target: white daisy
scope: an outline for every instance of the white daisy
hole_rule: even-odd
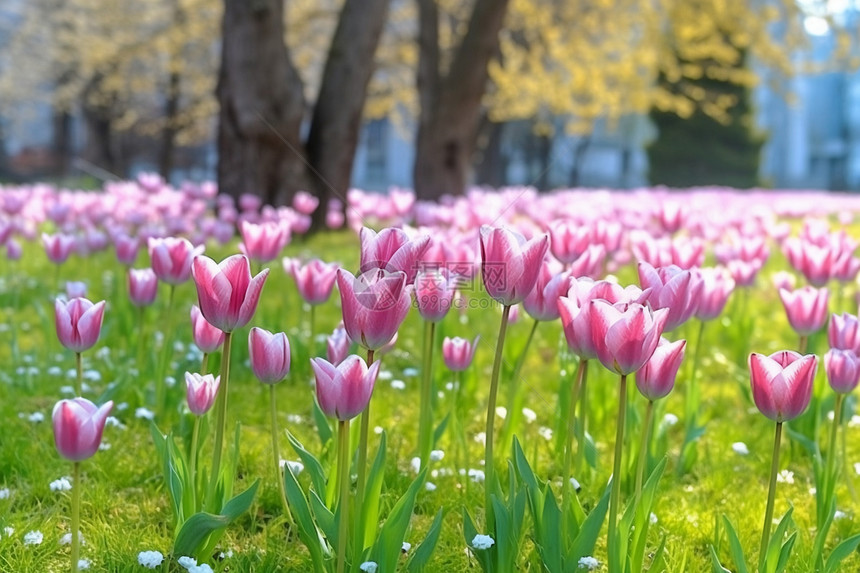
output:
[[[474,549],[479,550],[485,550],[490,548],[495,543],[492,537],[488,535],[478,534],[472,539],[471,545]]]
[[[138,554],[138,563],[142,566],[150,569],[154,569],[158,567],[162,564],[164,557],[162,553],[158,551],[143,551]]]

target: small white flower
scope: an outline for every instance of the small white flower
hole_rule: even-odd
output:
[[[533,423],[537,418],[537,414],[531,409],[526,407],[522,409],[522,413],[526,422],[529,423]]]
[[[290,414],[288,415],[287,416],[287,421],[292,424],[302,424],[303,422],[303,417],[297,414]]]
[[[852,415],[851,419],[849,420],[848,425],[850,427],[855,427],[859,425],[860,425],[860,415]]]
[[[178,559],[179,565],[187,569],[197,566],[197,562],[194,558],[187,556],[183,556]]]
[[[650,524],[655,524],[658,522],[658,518],[657,515],[652,512],[649,517]]]
[[[69,477],[62,477],[58,479],[51,482],[49,487],[51,491],[70,491],[72,487]]]
[[[570,477],[569,479],[571,487],[578,493],[581,489],[581,485],[574,477]]]
[[[12,536],[15,532],[15,529],[11,527],[8,526],[4,528],[4,534],[8,537]]]
[[[44,421],[45,417],[43,413],[41,412],[34,412],[28,416],[28,420],[33,423],[40,423]]]
[[[383,427],[379,426],[375,426],[374,429],[374,434],[379,435],[380,435],[383,433],[384,429]]]
[[[425,485],[425,489],[430,492],[434,491],[438,488],[437,487],[433,482],[426,482]]]
[[[359,569],[365,573],[376,573],[378,566],[376,562],[371,561],[367,561],[360,564]]]
[[[209,565],[204,563],[205,564],[196,565],[188,568],[188,573],[214,573],[213,569]]]
[[[675,414],[671,413],[665,413],[663,420],[663,424],[669,427],[675,426],[679,420]]]
[[[162,553],[158,551],[143,551],[138,554],[138,563],[142,566],[150,569],[154,569],[158,567],[162,564],[164,557]]]
[[[794,484],[794,472],[787,470],[781,470],[777,476],[777,482],[781,483]]]
[[[72,535],[70,532],[65,534],[60,538],[59,543],[61,545],[67,545],[71,544],[72,539]],[[82,535],[79,532],[79,540],[81,545],[87,545]]]
[[[111,449],[111,444],[107,442],[101,442],[98,447],[99,451],[106,451]]]
[[[811,495],[815,495],[817,492],[817,488],[813,487],[810,487],[809,490],[809,494]]]
[[[232,558],[234,554],[233,549],[229,549],[225,552],[221,552],[219,555],[220,559],[225,559]]]
[[[414,473],[418,473],[420,471],[421,465],[421,461],[419,457],[413,457],[410,462],[410,464],[411,468]]]
[[[856,474],[860,475],[860,463],[854,463],[854,469]]]
[[[406,387],[404,380],[396,379],[392,380],[390,384],[392,389],[397,390],[404,390]]]
[[[389,370],[380,370],[378,373],[378,379],[385,380],[391,380],[393,377],[393,373]]]
[[[68,395],[73,396],[77,393],[74,387],[70,385],[65,385],[60,387],[59,392],[64,395]]]
[[[138,407],[135,411],[135,417],[140,419],[153,420],[155,416],[154,412],[144,407]]]
[[[284,463],[288,467],[292,474],[297,476],[304,471],[304,466],[302,462],[289,460]]]
[[[444,457],[444,451],[440,450],[432,450],[429,457],[430,461],[437,462],[441,461]]]
[[[127,427],[121,423],[119,419],[113,416],[109,416],[106,420],[106,426],[116,427],[120,429],[124,429]]]
[[[600,564],[598,560],[590,556],[586,556],[579,559],[578,564],[578,568],[582,569],[586,569],[590,571],[598,568]]]
[[[553,435],[553,430],[545,426],[541,426],[538,431],[538,434],[546,440],[548,441],[552,439]]]
[[[834,416],[834,411],[829,411],[827,415],[827,419],[831,421],[834,419],[835,415]]]
[[[412,367],[408,367],[403,370],[403,372],[404,376],[413,377],[417,376],[419,374],[419,370],[416,368]]]
[[[734,442],[731,447],[734,452],[739,455],[748,455],[749,451],[746,444],[742,442]]]
[[[468,469],[468,476],[474,481],[478,483],[484,482],[485,478],[485,471],[478,469]]]
[[[91,562],[87,559],[79,559],[78,564],[78,569],[81,570],[86,570],[90,569]]]
[[[100,372],[96,370],[91,369],[87,369],[82,373],[84,379],[91,381],[96,382],[100,381],[102,377]]]
[[[116,405],[116,410],[119,411],[125,411],[129,406],[127,402],[122,402]]]
[[[505,419],[507,415],[507,410],[506,408],[502,406],[498,406],[495,410],[496,415],[503,419]]]
[[[839,520],[847,518],[848,516],[846,513],[840,510],[836,510],[833,517],[834,520]]]
[[[24,545],[40,545],[43,541],[44,535],[39,531],[35,530],[29,532],[24,535]]]
[[[486,445],[486,433],[484,432],[480,432],[474,435],[474,441],[480,444],[485,445]]]
[[[10,497],[11,493],[9,488],[3,488],[1,489],[0,490],[0,499],[7,499]]]
[[[58,366],[54,365],[56,366],[52,366],[47,369],[47,373],[52,376],[58,376],[62,374],[62,369]]]
[[[407,542],[404,541],[402,544],[402,551],[403,553],[407,553],[411,548],[411,543]]]
[[[494,539],[488,535],[478,534],[472,539],[471,545],[474,549],[479,550],[484,550],[488,549],[494,545]]]

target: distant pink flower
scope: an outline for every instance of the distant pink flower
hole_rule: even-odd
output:
[[[220,384],[220,376],[215,377],[212,373],[204,375],[196,373],[185,372],[187,403],[190,411],[197,416],[202,416],[206,414],[214,404]]]
[[[20,259],[22,255],[22,248],[20,242],[11,237],[6,243],[6,253],[8,259],[16,261]]]
[[[212,325],[205,319],[197,305],[191,305],[190,316],[192,331],[192,337],[195,344],[202,352],[209,354],[216,352],[222,345],[224,341],[225,335],[223,331]]]
[[[451,308],[454,294],[459,283],[459,277],[455,275],[450,275],[445,268],[426,268],[417,273],[414,283],[414,291],[416,303],[419,313],[424,320],[431,322],[440,322]]]
[[[575,222],[571,220],[562,220],[551,223],[549,227],[550,240],[550,250],[553,256],[560,262],[566,264],[571,264],[582,256],[592,244],[592,231],[590,227]]]
[[[667,331],[673,330],[691,318],[697,309],[702,289],[701,279],[688,270],[683,270],[676,266],[661,267],[656,269],[646,262],[640,262],[638,267],[640,282],[643,289],[652,289],[647,301],[653,309],[667,309],[668,312],[665,327]]]
[[[768,418],[779,423],[792,420],[802,414],[809,404],[818,358],[813,355],[802,356],[794,351],[781,351],[768,356],[752,352],[749,358],[752,392],[755,403],[760,412]]]
[[[411,304],[411,296],[406,286],[406,274],[401,271],[393,273],[378,269],[368,271],[356,277],[344,269],[339,269],[337,279],[342,305],[344,327],[352,341],[367,349],[378,350],[391,340],[405,318]]]
[[[802,336],[807,336],[821,329],[825,325],[828,315],[828,292],[826,288],[818,289],[808,286],[791,292],[782,288],[778,293],[785,308],[789,322],[794,330]]]
[[[668,395],[673,389],[679,368],[685,353],[686,340],[681,340],[671,343],[661,338],[660,342],[649,360],[636,373],[636,384],[641,394],[651,401],[660,399]]]
[[[60,400],[55,406],[52,413],[52,422],[56,449],[60,455],[73,462],[78,462],[92,457],[98,449],[101,442],[106,420],[113,406],[113,402],[109,401],[100,407],[85,399],[80,397],[70,400]]]
[[[776,271],[771,278],[773,284],[777,290],[783,289],[791,291],[795,289],[796,285],[796,280],[795,275],[787,271]]]
[[[444,337],[442,348],[444,362],[450,371],[457,372],[466,370],[472,363],[479,338],[477,335],[473,341],[458,337],[451,338],[449,337]]]
[[[158,280],[154,272],[150,267],[143,269],[129,269],[127,278],[129,297],[130,301],[137,307],[142,307],[151,305],[157,296]]]
[[[857,386],[860,381],[860,357],[852,350],[843,350],[832,348],[824,355],[825,369],[829,384],[834,391],[841,394],[847,394],[853,391]]]
[[[243,255],[234,255],[225,259],[219,264],[207,257],[201,255],[194,258],[192,273],[197,290],[200,309],[203,315],[209,323],[225,332],[231,332],[246,325],[252,318],[258,305],[262,289],[270,269],[264,269],[252,279],[248,259]]]
[[[257,224],[243,221],[240,225],[240,230],[242,237],[242,242],[239,247],[242,253],[252,260],[264,263],[269,262],[277,258],[290,239],[289,227],[279,222],[270,221]]]
[[[305,191],[298,191],[293,198],[293,208],[300,213],[306,215],[311,215],[317,208],[319,204],[319,199],[316,197]]]
[[[693,315],[700,320],[706,321],[715,319],[722,313],[729,298],[735,287],[735,283],[725,270],[719,267],[703,268],[694,271],[701,283],[701,290],[698,305]]]
[[[380,365],[380,361],[376,361],[368,368],[364,360],[355,355],[350,355],[336,367],[322,358],[311,358],[311,365],[315,375],[317,401],[322,412],[327,416],[336,418],[342,421],[350,420],[366,409],[371,397]]]
[[[373,269],[383,269],[389,272],[403,271],[406,276],[406,283],[411,285],[418,270],[418,264],[430,243],[430,236],[424,235],[411,239],[402,229],[394,228],[386,228],[378,233],[366,227],[362,227],[360,232],[361,250],[360,265],[359,272],[364,273]]]
[[[541,321],[552,321],[559,318],[558,301],[560,297],[566,295],[569,289],[570,281],[570,275],[565,272],[554,273],[550,264],[544,261],[541,265],[535,286],[523,301],[523,308],[533,319]]]
[[[342,322],[327,339],[327,360],[335,366],[342,362],[349,354],[351,343]]]
[[[289,374],[291,358],[289,340],[284,332],[272,333],[262,328],[254,327],[249,334],[249,351],[251,367],[258,380],[265,384],[273,384],[281,381]]]
[[[121,234],[114,238],[114,243],[117,259],[121,264],[129,266],[133,265],[137,257],[140,246],[140,240],[135,237],[130,237],[124,234]]]
[[[599,244],[589,246],[583,254],[569,265],[568,270],[569,276],[579,278],[585,277],[596,278],[602,275],[604,265],[606,257],[606,249],[604,245]]]
[[[337,263],[326,263],[318,259],[313,259],[302,266],[297,260],[291,261],[288,266],[286,257],[284,261],[284,269],[293,276],[300,294],[307,303],[313,305],[321,304],[327,301],[331,294],[339,266]]]
[[[833,314],[828,325],[828,340],[830,347],[843,350],[851,350],[856,353],[860,352],[860,320],[858,316],[847,313]]]
[[[62,234],[49,235],[44,233],[42,235],[42,242],[49,260],[53,263],[58,265],[64,263],[70,256],[77,242],[73,236]]]
[[[188,281],[191,276],[191,268],[193,259],[204,252],[204,246],[194,247],[187,239],[181,238],[170,237],[166,238],[149,238],[148,245],[152,268],[159,280],[172,285],[178,285]]]
[[[805,240],[796,238],[789,238],[784,245],[784,252],[790,264],[805,276],[811,285],[818,287],[824,287],[833,275],[834,253],[830,246],[821,246]]]
[[[667,320],[669,309],[661,309],[652,312],[649,308],[637,303],[618,303],[614,305],[602,299],[590,300],[588,309],[591,326],[592,343],[596,351],[597,357],[606,368],[621,375],[629,375],[641,368],[652,356],[658,344]]]
[[[59,299],[55,300],[55,322],[57,336],[62,345],[70,350],[79,353],[89,349],[97,342],[100,332],[104,315],[105,301],[101,301],[95,304],[84,298],[75,298],[65,302]]]
[[[69,299],[76,298],[85,298],[87,294],[87,287],[86,283],[79,281],[66,281],[66,294]]]
[[[505,306],[512,306],[522,301],[534,287],[537,280],[540,267],[549,246],[549,235],[541,235],[528,241],[520,234],[509,229],[482,226],[480,234],[482,261],[482,277],[485,288],[490,297]]]

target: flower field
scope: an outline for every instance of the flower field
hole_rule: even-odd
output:
[[[860,378],[858,295],[860,197],[813,192],[649,189],[624,192],[567,190],[541,194],[527,188],[480,190],[436,204],[416,202],[411,192],[349,193],[344,214],[336,203],[327,214],[328,231],[307,233],[317,200],[301,193],[290,207],[272,209],[245,195],[237,203],[205,184],[174,188],[146,175],[93,192],[60,190],[47,185],[0,188],[0,313],[0,571],[206,572],[581,571],[855,571],[860,569],[860,417],[854,390]]]

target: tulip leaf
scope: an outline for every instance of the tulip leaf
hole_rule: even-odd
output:
[[[285,466],[284,481],[286,496],[293,515],[296,519],[297,531],[299,537],[309,551],[316,571],[325,571],[325,564],[323,553],[324,547],[313,518],[305,495],[289,466]]]
[[[760,569],[769,573],[774,573],[778,570],[778,563],[782,562],[784,553],[789,542],[793,545],[793,540],[788,540],[783,544],[788,526],[791,522],[791,515],[794,507],[790,507],[778,524],[769,540],[765,556],[759,557],[762,561]],[[788,551],[792,548],[789,546]]]
[[[287,432],[289,441],[294,450],[300,458],[311,478],[314,489],[321,495],[325,494],[326,490],[326,478],[325,473],[318,459],[305,449],[302,443],[297,440],[290,432]]]
[[[395,571],[397,566],[408,527],[410,523],[416,499],[418,492],[423,485],[427,474],[427,468],[424,468],[410,485],[406,492],[396,503],[389,514],[379,533],[378,540],[371,554],[375,559],[381,571]]]
[[[317,431],[319,437],[322,445],[324,446],[332,440],[333,435],[333,431],[327,418],[320,408],[316,400],[313,400],[313,416]]]
[[[363,525],[363,548],[357,548],[358,554],[365,548],[373,545],[378,529],[379,509],[381,494],[384,478],[387,443],[386,433],[382,432],[378,451],[368,475],[368,480],[365,487],[364,506],[362,510],[361,520]]]
[[[748,571],[742,547],[734,526],[732,525],[727,516],[723,515],[723,525],[729,541],[730,553],[734,563],[737,568],[737,573],[747,573]]]
[[[315,491],[310,491],[308,494],[310,498],[310,505],[314,519],[318,527],[333,546],[337,546],[339,542],[337,529],[338,521],[335,515],[325,504],[320,498]],[[341,509],[339,506],[336,512],[340,513]]]
[[[407,562],[405,569],[408,572],[419,572],[423,571],[431,557],[436,546],[441,532],[443,512],[441,508],[437,513],[424,539],[412,554]]]
[[[465,505],[463,508],[463,531],[466,544],[472,554],[480,564],[484,572],[489,573],[497,570],[493,566],[493,559],[496,553],[496,544],[487,549],[475,549],[472,544],[474,539],[478,534],[477,529]]]
[[[844,540],[835,547],[826,561],[824,569],[825,573],[836,573],[839,569],[840,563],[854,552],[855,552],[860,544],[860,534],[857,534]]]
[[[712,573],[731,573],[731,571],[723,566],[720,562],[715,549],[713,545],[709,545],[709,551],[711,559],[712,569]]]
[[[573,546],[571,550],[571,559],[578,561],[582,556],[592,555],[608,510],[611,488],[607,487],[598,503],[591,511],[582,524],[579,532],[574,540]],[[579,500],[574,495],[576,505]]]
[[[449,422],[450,416],[449,412],[443,419],[436,427],[433,434],[433,446],[435,447],[441,438]]]

